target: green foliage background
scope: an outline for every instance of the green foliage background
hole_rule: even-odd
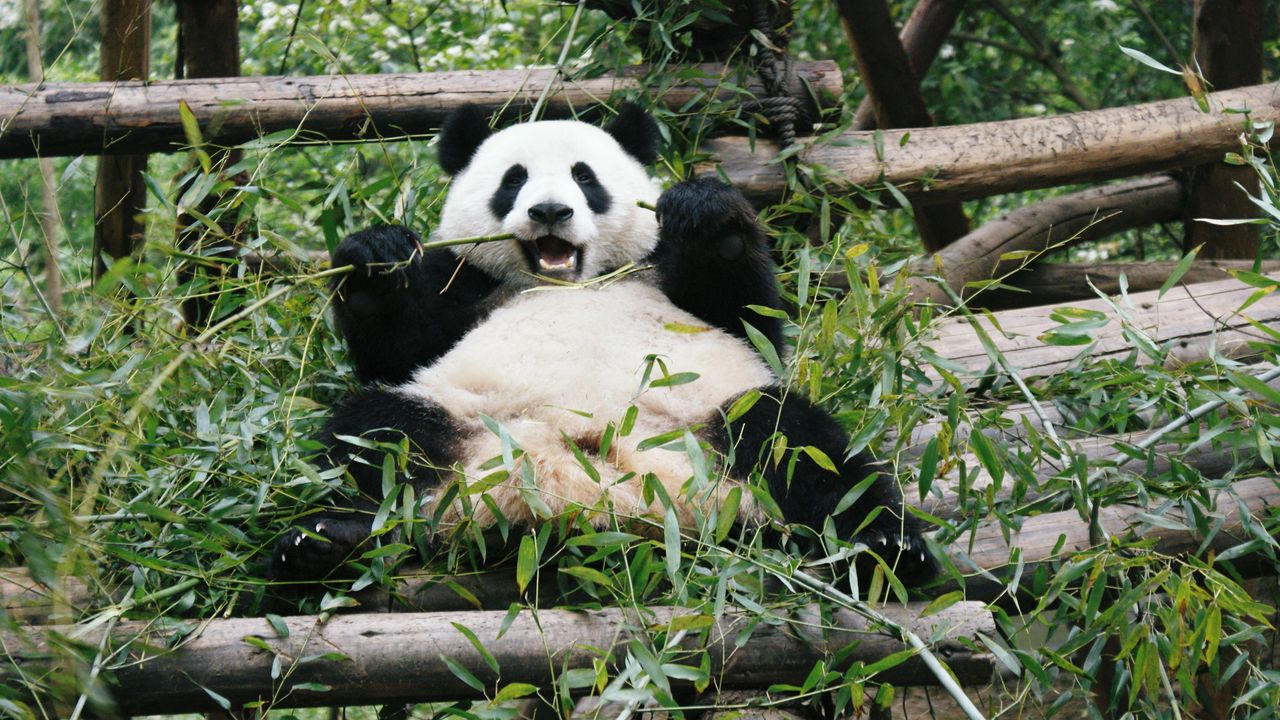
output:
[[[66,619],[190,619],[263,612],[275,601],[260,575],[261,554],[298,514],[299,500],[320,503],[343,483],[310,467],[311,437],[332,402],[355,384],[326,312],[330,292],[303,257],[374,221],[402,221],[424,232],[432,226],[445,186],[426,137],[399,143],[285,146],[272,137],[250,145],[240,166],[251,179],[220,212],[252,215],[257,231],[241,251],[299,257],[301,270],[268,278],[237,273],[218,307],[220,316],[274,297],[222,332],[198,338],[180,328],[179,299],[210,288],[176,283],[176,211],[202,199],[177,191],[193,162],[182,154],[150,157],[146,254],[116,263],[106,278],[91,287],[93,157],[53,159],[65,233],[59,253],[68,306],[55,316],[42,303],[37,161],[4,160],[0,197],[0,566],[22,566],[55,589],[78,577],[94,598]],[[797,388],[837,413],[860,447],[878,448],[913,498],[937,467],[998,474],[1018,498],[1032,489],[1058,501],[1025,506],[969,493],[962,522],[939,522],[939,546],[962,542],[978,521],[1018,526],[1019,517],[1052,509],[1141,501],[1157,519],[1170,508],[1211,509],[1210,490],[1251,474],[1272,473],[1280,423],[1272,403],[1239,401],[1175,435],[1170,470],[1144,474],[1141,461],[1119,469],[1086,467],[1029,429],[1026,444],[1002,448],[976,431],[1007,423],[1002,409],[1024,398],[1008,380],[929,385],[925,372],[945,365],[928,345],[930,311],[903,313],[906,288],[896,270],[920,247],[908,214],[827,192],[802,167],[787,201],[762,213],[777,239],[785,291],[792,306],[788,374]],[[999,659],[1020,680],[985,698],[990,712],[1028,701],[1050,715],[1085,704],[1104,664],[1115,664],[1122,679],[1109,703],[1147,718],[1192,708],[1197,671],[1218,682],[1236,679],[1241,712],[1262,718],[1280,702],[1280,675],[1238,648],[1269,638],[1267,597],[1250,597],[1231,562],[1159,556],[1143,542],[1116,541],[1021,578],[1040,606],[996,608],[1004,641]],[[417,3],[358,0],[306,3],[296,37],[289,36],[298,3],[241,2],[244,74],[370,73],[530,67],[555,63],[574,8],[524,0]],[[624,540],[599,548],[548,541],[583,536],[583,528],[551,527],[531,535],[514,530],[507,548],[465,543],[434,566],[461,571],[497,560],[520,566],[520,547],[533,547],[535,561],[599,604],[679,602],[712,613],[717,598],[778,613],[812,596],[769,588],[762,565],[782,572],[797,561],[745,539],[740,555],[725,555],[704,537],[675,548],[667,541]],[[1172,66],[1185,61],[1190,42],[1187,2],[1038,2],[1015,6],[1048,40],[1082,96],[1098,108],[1181,96],[1179,81],[1128,59],[1117,46],[1136,48]],[[954,124],[1079,110],[1058,78],[1025,54],[1026,42],[984,4],[974,2],[923,84],[939,123]],[[1241,383],[1227,358],[1165,370],[1166,351],[1138,341],[1126,359],[1077,365],[1031,386],[1041,401],[1061,408],[1079,435],[1152,427]],[[44,60],[50,82],[92,81],[97,69],[97,3],[69,0],[42,4]],[[829,3],[796,1],[795,57],[837,59],[848,78],[847,109],[861,97],[851,56]],[[593,73],[640,61],[629,26],[588,10],[576,35],[571,71]],[[675,180],[689,168],[705,107],[657,111],[670,145],[661,174]],[[861,707],[868,672],[856,667],[818,669],[798,695],[811,704],[825,688],[839,710]],[[20,2],[0,0],[0,82],[25,82]],[[422,535],[403,502],[383,529],[407,528],[409,540],[365,560],[362,584],[386,582],[398,558],[417,556]],[[0,713],[19,717],[63,714],[87,688],[73,681],[52,686],[53,705],[33,705],[17,687],[0,687]],[[152,78],[171,77],[174,58],[172,4],[155,4]],[[1225,449],[1239,458],[1221,478],[1203,478],[1178,457],[1201,443]],[[1251,523],[1252,538],[1236,554],[1252,553],[1275,574],[1277,517]],[[943,418],[927,463],[908,453],[910,430],[930,418]],[[1275,163],[1255,145],[1241,152],[1267,182],[1261,202],[1277,208]],[[677,27],[711,1],[674,3],[650,18],[660,30]],[[974,224],[1046,193],[969,202]],[[660,704],[674,703],[661,678],[639,673],[634,690]],[[1178,227],[1145,242],[1147,256],[1177,257]],[[1130,236],[1089,250],[1090,257],[1134,257]],[[1280,68],[1280,33],[1264,34],[1268,78]],[[1256,354],[1274,363],[1280,337],[1259,327]],[[1277,213],[1264,230],[1264,257],[1277,257]],[[496,702],[469,710],[479,716],[510,716],[509,704]],[[676,51],[682,39],[657,31],[650,46]],[[1045,461],[1062,469],[1046,482],[1030,471]],[[307,609],[346,604],[338,590]],[[1071,488],[1097,469],[1104,472],[1082,492]],[[1049,646],[1020,640],[1038,633],[1056,638]],[[912,3],[891,3],[900,20]],[[645,651],[664,655],[657,635]],[[1267,22],[1280,26],[1272,1]],[[825,242],[810,245],[805,228]]]

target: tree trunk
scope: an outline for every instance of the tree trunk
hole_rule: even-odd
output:
[[[123,83],[76,83],[0,87],[0,116],[7,124],[0,134],[0,158],[154,151],[173,152],[186,145],[179,112],[179,101],[187,102],[207,141],[224,145],[239,144],[273,132],[292,131],[298,141],[403,139],[434,131],[448,112],[468,103],[513,117],[532,108],[546,83],[554,83],[547,107],[548,117],[566,117],[572,109],[590,108],[616,92],[637,89],[646,67],[630,67],[622,73],[560,83],[551,69],[295,77],[254,77]],[[698,65],[699,76],[669,87],[654,100],[672,108],[693,102],[711,92],[722,98],[738,96],[723,81],[739,82],[756,94],[764,91],[757,78],[733,75],[722,64]],[[834,61],[796,63],[790,93],[834,104],[843,91],[843,80]]]
[[[142,178],[146,165],[146,154],[121,154],[101,157],[99,161],[95,191],[95,227],[93,244],[95,277],[100,277],[107,269],[103,253],[114,259],[130,256],[140,249],[144,237],[145,225],[139,214],[145,205],[145,189]],[[103,0],[101,10],[101,77],[106,88],[114,87],[121,81],[147,78],[149,70],[150,28],[150,0]],[[59,153],[43,147],[37,141],[34,146],[42,157]],[[89,130],[92,140],[100,144],[108,141],[101,132],[93,133]],[[1,109],[0,117],[12,117]],[[12,136],[7,131],[3,140]]]
[[[261,699],[276,707],[336,706],[481,699],[482,693],[457,676],[448,663],[463,668],[481,682],[490,698],[499,687],[521,682],[550,689],[564,671],[591,667],[599,659],[615,666],[631,640],[647,635],[645,628],[669,626],[676,617],[711,622],[686,636],[679,662],[698,666],[702,649],[709,653],[711,680],[716,689],[763,688],[776,683],[801,684],[818,660],[875,662],[907,646],[870,628],[867,620],[840,608],[827,615],[807,605],[762,623],[758,613],[729,609],[718,620],[676,607],[584,610],[524,610],[503,630],[507,611],[338,615],[323,622],[309,615],[282,619],[289,632],[284,637],[264,619],[217,619],[165,630],[151,622],[121,622],[114,628],[112,648],[134,639],[145,640],[150,652],[137,642],[106,671],[114,679],[114,698],[122,715],[177,713],[220,709],[209,694],[216,693],[230,701],[233,709]],[[992,655],[978,649],[977,634],[992,635],[994,622],[980,603],[961,602],[923,618],[924,603],[879,608],[880,612],[925,637],[941,631],[938,650],[962,684],[986,684],[994,667]],[[49,640],[30,632],[0,634],[8,656],[0,677],[12,676],[16,664],[30,679],[49,667]],[[936,679],[917,655],[876,676],[877,681],[899,685],[936,684]],[[78,639],[95,647],[102,639],[103,623],[92,630],[82,628]],[[500,680],[485,657],[456,625],[469,629],[500,669]],[[50,638],[69,633],[73,627],[48,627]],[[274,682],[272,667],[278,658],[282,673]],[[196,636],[177,639],[196,628]]]
[[[1190,200],[1187,207],[1184,241],[1185,252],[1203,244],[1199,258],[1254,258],[1260,247],[1260,231],[1256,224],[1221,226],[1196,221],[1198,218],[1235,219],[1257,217],[1258,210],[1241,187],[1258,194],[1258,178],[1253,168],[1227,165],[1220,157],[1195,169],[1190,182]],[[1204,76],[1215,90],[1223,90],[1255,84],[1262,81],[1262,54],[1263,30],[1267,27],[1262,0],[1196,0],[1194,4],[1193,54]]]
[[[62,222],[56,194],[56,182],[52,162],[48,157],[41,157],[38,161],[41,180],[41,198],[39,220],[43,240],[45,285],[44,294],[51,310],[56,314],[61,313],[63,302],[58,249],[62,232]],[[42,56],[40,48],[41,26],[39,11],[39,0],[25,0],[26,29],[26,52],[29,76],[32,82],[38,84],[44,79]]]
[[[933,126],[933,120],[919,92],[919,82],[909,63],[907,55],[900,41],[886,0],[838,0],[837,4],[846,36],[854,52],[860,74],[874,108],[878,128],[915,128]],[[927,251],[935,253],[969,231],[968,221],[962,207],[957,203],[916,206],[913,211],[922,243]]]
[[[1207,95],[1214,112],[1204,113],[1191,98],[1053,116],[921,129],[847,132],[828,143],[806,147],[800,158],[827,169],[823,177],[832,190],[888,182],[903,190],[914,203],[933,203],[977,198],[1017,191],[1130,176],[1219,160],[1225,152],[1239,150],[1239,136],[1246,126],[1246,115],[1222,110],[1249,108],[1253,122],[1280,122],[1280,90],[1272,83]],[[769,162],[778,150],[772,143],[756,140],[754,150],[745,138],[722,137],[705,144],[716,157],[703,168],[712,172],[718,165],[744,193],[758,200],[774,200],[785,186],[784,168]]]
[[[951,30],[964,4],[964,0],[920,0],[914,7],[899,36],[901,45],[906,54],[908,65],[917,80],[924,78]],[[869,95],[858,104],[852,130],[872,130],[877,127],[874,109]]]
[[[177,0],[176,9],[181,37],[179,67],[183,78],[230,78],[240,75],[240,65],[237,0]],[[211,193],[202,198],[196,208],[201,215],[215,221],[221,232],[215,232],[196,216],[186,212],[180,212],[177,219],[177,245],[184,253],[221,258],[233,256],[250,226],[248,218],[240,218],[232,200],[237,191],[233,189],[225,194]],[[229,268],[229,264],[183,262],[178,269],[178,282],[188,288],[186,297],[182,302],[183,316],[188,327],[203,327],[213,318],[215,305],[220,295],[219,280]],[[242,157],[241,149],[210,149],[211,172],[221,176],[224,170],[239,163]],[[241,173],[233,180],[236,186],[248,185],[249,180],[247,173]],[[178,195],[182,195],[186,188],[179,188]]]

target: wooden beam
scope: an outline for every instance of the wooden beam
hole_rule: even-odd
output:
[[[1192,98],[1054,116],[922,129],[843,133],[831,142],[809,145],[799,157],[826,169],[821,177],[831,189],[853,191],[855,186],[873,186],[885,180],[905,191],[913,203],[933,203],[985,197],[1002,193],[1123,177],[1216,161],[1229,151],[1237,150],[1247,116],[1230,110],[1250,109],[1252,121],[1280,122],[1280,84],[1272,83],[1208,94],[1212,112],[1202,112]],[[721,137],[705,144],[713,156],[706,169],[720,168],[745,193],[759,201],[776,201],[785,185],[784,168],[770,162],[778,148],[758,139],[754,147],[744,138]]]
[[[919,81],[911,67],[885,0],[837,0],[842,25],[859,67],[859,73],[874,107],[878,128],[916,128],[933,126],[933,120],[919,91]],[[927,251],[936,252],[967,233],[970,225],[959,202],[916,206],[913,211],[921,241]]]
[[[1266,294],[1240,313],[1241,306],[1260,289],[1232,279],[1173,288],[1160,299],[1157,291],[1130,294],[1124,303],[1127,326],[1143,333],[1158,346],[1166,348],[1168,363],[1185,363],[1206,358],[1210,344],[1224,357],[1244,357],[1257,353],[1251,342],[1275,342],[1250,323],[1271,327],[1280,326],[1280,291]],[[1109,301],[1097,299],[1073,303],[1074,308],[1102,313],[1109,318],[1108,324],[1094,332],[1095,344],[1088,346],[1047,345],[1040,337],[1061,324],[1049,317],[1058,309],[1051,306],[1004,311],[977,317],[999,352],[1025,377],[1051,375],[1063,369],[1082,353],[1098,359],[1127,357],[1136,351]],[[968,380],[985,372],[992,362],[968,319],[956,315],[935,323],[932,336],[921,340],[943,357],[961,367],[960,380]],[[1280,285],[1280,272],[1266,275]],[[1139,361],[1150,362],[1140,354]]]
[[[954,243],[917,263],[912,272],[918,276],[939,275],[954,292],[965,298],[977,291],[966,285],[1013,273],[1031,262],[1022,253],[1041,253],[1135,228],[1179,219],[1185,193],[1181,183],[1171,177],[1161,175],[1140,178],[1051,198],[1013,211],[988,222]],[[938,283],[916,276],[912,280],[912,294],[915,299],[947,304],[948,296]],[[1021,305],[1039,305],[1051,302],[1038,296],[1038,286],[1026,284],[1032,291]],[[1017,286],[1022,279],[1015,275],[1007,282]],[[1087,289],[1081,278],[1078,284]]]
[[[117,259],[130,256],[141,247],[145,226],[137,217],[145,205],[145,189],[142,178],[146,165],[146,155],[134,153],[99,159],[95,189],[95,216],[93,250],[95,279],[108,269],[102,255]],[[100,14],[101,32],[101,77],[104,82],[95,85],[111,88],[127,80],[146,79],[148,75],[151,25],[151,0],[103,0]],[[8,136],[7,127],[15,118],[0,109],[0,141]],[[90,132],[89,142],[102,142],[101,133]]]
[[[294,131],[292,141],[401,139],[434,131],[448,112],[465,104],[476,104],[488,113],[503,110],[511,115],[529,111],[549,82],[554,90],[548,101],[549,117],[592,108],[618,91],[638,91],[645,67],[631,67],[618,74],[561,82],[551,69],[295,77],[251,77],[170,81],[0,86],[0,158],[109,153],[172,152],[186,145],[179,115],[179,101],[187,102],[207,141],[224,145],[240,144],[273,132]],[[677,108],[711,93],[718,97],[734,97],[732,90],[722,89],[725,78],[762,93],[758,80],[735,75],[717,63],[687,67],[683,79],[656,93],[655,101]],[[834,61],[796,63],[791,93],[833,104],[843,91],[843,80]]]
[[[1184,233],[1184,251],[1203,245],[1199,258],[1254,258],[1259,248],[1261,235],[1259,226],[1250,224],[1222,226],[1196,221],[1197,218],[1226,219],[1252,218],[1258,216],[1259,210],[1250,200],[1242,187],[1258,194],[1259,179],[1253,168],[1228,165],[1220,157],[1193,170]],[[1205,78],[1214,89],[1221,90],[1251,85],[1262,81],[1264,28],[1268,27],[1262,0],[1195,0],[1192,37],[1193,54]]]
[[[566,670],[593,667],[593,660],[616,664],[632,640],[669,626],[676,617],[699,619],[696,612],[669,606],[636,609],[524,610],[507,626],[507,611],[339,615],[323,621],[311,616],[284,617],[285,637],[265,619],[216,619],[175,628],[146,621],[120,622],[111,632],[110,648],[130,647],[104,667],[119,713],[125,716],[220,710],[206,689],[228,699],[234,709],[262,699],[275,707],[335,706],[480,699],[483,694],[456,676],[445,659],[479,679],[490,697],[501,686],[522,682],[549,689]],[[862,617],[838,608],[828,615],[813,605],[768,617],[732,608],[682,640],[678,656],[666,661],[698,666],[704,648],[709,654],[712,686],[718,689],[763,688],[776,683],[801,684],[817,662],[842,653],[843,661],[873,662],[907,646],[871,628]],[[995,631],[991,616],[980,603],[960,603],[923,618],[924,603],[879,608],[882,613],[926,638],[940,634],[937,651],[963,684],[985,684],[991,677],[994,662],[975,637]],[[66,672],[51,663],[51,643],[81,642],[97,648],[109,623],[82,627],[60,626],[0,633],[7,657],[0,678],[13,684],[15,671],[22,672],[28,686],[37,684],[46,673]],[[900,685],[933,684],[937,681],[918,656],[875,676],[877,681]],[[456,625],[468,628],[499,666],[500,677]],[[279,679],[272,678],[279,657]],[[671,679],[679,687],[692,684]]]

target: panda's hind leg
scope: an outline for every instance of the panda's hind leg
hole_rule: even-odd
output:
[[[875,464],[864,453],[845,458],[848,436],[829,414],[779,386],[760,388],[761,395],[752,407],[730,423],[718,441],[720,451],[731,457],[737,468],[760,467],[771,495],[789,524],[801,524],[820,532],[829,516],[839,538],[862,543],[888,563],[898,578],[911,587],[925,583],[937,572],[937,566],[924,541],[922,523],[904,510],[902,496],[892,476],[876,471]],[[857,500],[837,515],[836,506],[854,486],[875,474],[875,478]],[[834,463],[836,472],[822,466],[807,453],[797,449],[805,446],[816,448]],[[783,435],[790,451],[776,464],[772,457],[772,450]]]
[[[334,411],[320,438],[327,450],[316,463],[329,467],[344,466],[358,488],[355,496],[336,498],[330,510],[307,516],[275,542],[266,569],[267,578],[298,581],[323,579],[334,572],[348,559],[362,551],[369,540],[373,518],[382,500],[384,458],[398,445],[407,442],[408,462],[397,464],[396,482],[412,484],[420,498],[442,484],[457,455],[455,450],[461,432],[459,423],[443,407],[393,388],[372,387],[351,396]],[[348,438],[362,438],[368,442],[353,442]]]

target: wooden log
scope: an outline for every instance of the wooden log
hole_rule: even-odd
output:
[[[1128,325],[1146,334],[1155,345],[1166,348],[1168,363],[1189,362],[1206,358],[1210,342],[1224,357],[1246,357],[1256,352],[1249,342],[1270,339],[1251,326],[1251,320],[1267,327],[1280,322],[1280,292],[1271,292],[1252,304],[1241,314],[1236,311],[1259,290],[1234,279],[1172,288],[1160,299],[1157,292],[1135,293],[1118,302],[1126,308]],[[1121,322],[1107,300],[1098,299],[1074,303],[1072,307],[1103,313],[1111,320],[1094,333],[1095,342],[1087,346],[1050,346],[1039,338],[1061,324],[1050,317],[1058,308],[1042,307],[1002,311],[978,319],[998,349],[1023,376],[1051,375],[1061,370],[1083,353],[1093,358],[1123,358],[1135,352],[1134,344],[1124,337]],[[939,355],[959,367],[961,380],[984,374],[992,361],[968,319],[956,315],[934,323],[932,338],[923,340]],[[1280,272],[1265,276],[1280,283]],[[1145,356],[1138,357],[1141,362],[1150,362]]]
[[[218,619],[163,630],[148,622],[123,622],[112,631],[112,648],[134,641],[107,669],[121,715],[160,714],[220,709],[205,689],[225,697],[235,707],[263,699],[275,707],[334,706],[476,699],[483,695],[452,673],[446,658],[481,680],[490,696],[500,686],[520,682],[549,688],[565,670],[591,667],[594,659],[616,664],[632,640],[696,613],[670,606],[639,610],[522,610],[504,631],[506,611],[337,615],[322,623],[310,615],[284,618],[288,634],[282,638],[265,619]],[[708,651],[714,688],[763,688],[775,683],[801,683],[816,663],[848,649],[845,661],[873,662],[907,646],[870,628],[865,619],[841,609],[824,619],[817,606],[804,606],[786,616],[730,610],[704,629],[691,631],[681,644],[680,657],[669,660],[698,666],[702,649]],[[995,623],[980,603],[959,603],[940,613],[921,618],[922,604],[884,607],[881,612],[925,637],[942,635],[937,651],[962,683],[986,684],[994,665],[989,653],[974,650],[976,633],[992,634]],[[31,683],[49,669],[50,639],[64,636],[94,647],[102,641],[102,624],[91,627],[49,627],[46,632],[0,633],[8,657],[0,677],[12,683],[15,665]],[[917,656],[876,676],[876,680],[897,685],[931,684],[936,680]],[[500,679],[473,644],[456,626],[470,629],[500,667]],[[279,681],[272,680],[272,667],[278,656],[282,672]]]
[[[925,76],[950,32],[964,4],[964,0],[920,0],[915,6],[903,27],[899,39],[907,58],[908,64],[917,80]],[[852,130],[872,130],[877,127],[874,109],[870,97],[865,97],[856,108]]]
[[[145,205],[146,194],[143,178],[147,157],[137,151],[122,153],[99,159],[96,178],[93,248],[94,278],[100,277],[108,268],[103,255],[116,259],[130,256],[141,247],[146,226],[138,217]],[[112,89],[125,81],[148,78],[151,14],[151,0],[103,0],[100,14],[102,39],[100,49],[102,82],[94,85]],[[0,110],[0,142],[9,136],[9,127],[16,119],[17,112]],[[53,114],[49,122],[59,122],[62,118]],[[101,136],[92,138],[94,142],[103,142]]]
[[[1013,497],[1015,481],[1006,476],[998,486],[974,453],[965,453],[962,458],[968,470],[962,492],[958,465],[936,478],[929,494],[923,498],[909,492],[908,501],[929,513],[947,520],[959,520],[966,517],[965,495],[984,494],[995,486],[994,501],[1016,500],[1020,506],[1026,507],[1044,501],[1046,494],[1037,489],[1065,469],[1061,465],[1052,463],[1046,458],[1034,472],[1037,482],[1030,487],[1019,488],[1021,495]],[[1206,477],[1222,477],[1231,471],[1256,469],[1262,463],[1256,456],[1241,458],[1233,449],[1204,444],[1188,450],[1183,442],[1164,442],[1152,448],[1150,461],[1131,460],[1126,467],[1131,471],[1150,476],[1157,476],[1169,471],[1174,457],[1183,465],[1199,472]],[[1090,470],[1112,465],[1129,458],[1118,448],[1123,444],[1134,445],[1149,438],[1155,430],[1116,435],[1062,440],[1070,455],[1084,458]],[[1047,508],[1035,508],[1040,512]]]
[[[991,309],[1004,309],[1026,307],[1032,299],[1036,305],[1062,304],[1097,298],[1097,290],[1112,296],[1120,293],[1120,277],[1124,275],[1129,292],[1142,292],[1159,289],[1176,268],[1176,260],[1135,263],[1062,264],[1037,263],[1019,272],[1005,284],[1032,291],[1022,292],[997,288],[971,296],[969,306]],[[1224,280],[1230,277],[1230,271],[1252,271],[1255,262],[1249,260],[1205,260],[1194,262],[1178,281],[1180,285],[1189,285]],[[1264,260],[1259,263],[1262,273],[1280,273],[1280,260]]]
[[[809,145],[799,156],[806,162],[825,167],[829,189],[840,189],[889,182],[905,191],[913,203],[935,203],[983,197],[1009,192],[1130,176],[1219,160],[1225,152],[1238,150],[1246,115],[1223,110],[1250,109],[1252,121],[1280,121],[1280,85],[1272,83],[1207,94],[1213,112],[1202,112],[1191,97],[1132,106],[1052,116],[932,128],[843,133],[831,142]],[[723,170],[742,191],[757,200],[775,198],[785,185],[784,168],[768,161],[778,152],[772,143],[725,137],[709,141],[705,146],[714,156],[705,166]]]
[[[1244,529],[1244,517],[1263,518],[1280,504],[1280,480],[1275,477],[1259,477],[1232,483],[1228,488],[1205,490],[1213,500],[1213,510],[1207,526],[1212,537],[1208,538],[1197,529],[1198,522],[1187,510],[1189,501],[1166,500],[1155,506],[1117,505],[1101,508],[1097,519],[1108,537],[1153,539],[1153,552],[1174,556],[1210,551],[1216,554],[1253,539]],[[1010,575],[1019,560],[1024,566],[1022,577],[1029,577],[1029,570],[1036,565],[1062,559],[1098,546],[1098,539],[1075,509],[1023,518],[1019,528],[1007,529],[996,523],[978,527],[971,537],[962,537],[949,546],[949,560],[964,573],[971,573],[964,583],[967,600],[994,599],[1009,594],[1010,588],[998,577]]]
[[[947,428],[944,418],[928,419],[912,426],[903,444],[902,451],[909,457],[920,457],[930,439],[944,432],[949,433],[952,446],[965,443],[977,425],[988,438],[1007,444],[1025,444],[1029,439],[1028,431],[1043,432],[1043,423],[1028,403],[1015,403],[1010,405],[971,406],[967,412],[968,416],[955,427]],[[1044,402],[1040,407],[1046,419],[1054,425],[1058,434],[1065,437],[1081,437],[1081,431],[1077,431],[1078,416],[1065,414],[1055,402]],[[1173,417],[1155,415],[1149,409],[1134,413],[1134,419],[1145,427],[1159,426],[1171,421]],[[1259,363],[1239,370],[1243,374],[1259,377],[1276,366],[1271,363]],[[1243,396],[1252,403],[1271,404],[1267,398],[1248,392]],[[1267,384],[1280,394],[1280,377]],[[1085,435],[1091,437],[1096,428],[1091,432],[1085,430]]]
[[[449,111],[467,103],[489,112],[523,113],[530,109],[549,82],[555,91],[548,98],[549,117],[594,107],[618,91],[636,91],[646,68],[633,66],[619,74],[560,82],[552,69],[296,77],[252,77],[127,83],[73,83],[0,87],[0,158],[151,151],[172,152],[186,145],[180,120],[179,102],[187,102],[207,141],[223,145],[239,144],[276,131],[298,130],[290,138],[300,141],[400,139],[433,131]],[[733,91],[721,88],[726,71],[724,65],[693,65],[686,78],[668,87],[655,100],[675,108],[709,93],[728,98]],[[842,78],[834,61],[796,63],[791,93],[831,103],[842,94]],[[763,92],[758,82],[734,78],[756,92]]]
[[[838,0],[837,5],[845,34],[854,52],[860,75],[874,108],[878,128],[912,128],[933,126],[934,122],[920,93],[918,76],[914,73],[894,25],[886,0]],[[921,205],[913,208],[917,229],[926,250],[932,252],[939,251],[969,231],[968,219],[959,203],[942,203],[933,205]]]
[[[1180,217],[1184,193],[1181,183],[1171,177],[1161,175],[1131,180],[1056,197],[1015,210],[985,224],[913,266],[912,295],[914,299],[946,304],[949,296],[937,284],[920,276],[939,274],[953,291],[965,298],[976,291],[967,284],[995,278],[1012,273],[1029,263],[1022,253],[1038,253],[1156,223],[1176,220]],[[1026,285],[1034,290],[1024,305],[1046,304],[1038,296],[1038,285]],[[1010,279],[1009,284],[1018,285],[1017,277]],[[1013,259],[1001,260],[1013,252]],[[1088,286],[1079,279],[1076,284]]]
[[[1257,195],[1258,178],[1254,168],[1228,165],[1218,158],[1211,163],[1195,168],[1191,174],[1183,242],[1185,252],[1202,245],[1201,258],[1254,258],[1261,242],[1260,226],[1249,224],[1223,226],[1196,221],[1196,218],[1235,219],[1258,217],[1259,211],[1242,188],[1252,188]],[[1262,0],[1195,0],[1193,12],[1192,52],[1201,72],[1214,89],[1222,90],[1255,84],[1263,80],[1263,33],[1268,24]]]

